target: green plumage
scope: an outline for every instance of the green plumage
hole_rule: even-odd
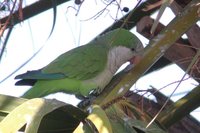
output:
[[[107,56],[108,50],[105,46],[104,44],[94,45],[93,43],[89,43],[91,44],[84,45],[65,53],[60,56],[47,66],[42,69],[42,72],[45,73],[61,73],[65,75],[66,77],[75,79],[80,80],[86,80],[91,78],[95,76],[104,69],[107,60]]]
[[[128,31],[123,29],[117,29],[103,35],[99,37],[87,44],[71,50],[61,55],[45,67],[39,70],[33,71],[28,71],[27,73],[23,74],[17,76],[16,79],[22,79],[15,84],[20,85],[33,85],[33,87],[24,94],[23,97],[27,98],[42,97],[54,93],[59,92],[63,92],[71,94],[75,94],[87,96],[91,90],[100,88],[102,90],[105,85],[110,81],[116,70],[132,56],[135,55],[135,51],[131,51],[131,49],[134,50],[141,48],[141,42],[135,35]],[[120,51],[125,49],[127,55]],[[123,55],[125,57],[119,57]]]

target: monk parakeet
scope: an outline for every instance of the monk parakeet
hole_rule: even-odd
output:
[[[121,28],[120,29],[116,29],[98,37],[92,41],[87,44],[73,49],[61,55],[45,67],[41,69],[32,71],[27,71],[26,73],[19,75],[14,78],[18,79],[22,79],[15,84],[17,85],[32,85],[33,87],[26,92],[22,97],[29,98],[42,97],[52,93],[61,92],[78,95],[84,96],[88,96],[91,91],[94,90],[99,93],[103,90],[105,86],[109,83],[112,78],[121,65],[128,61],[138,54],[138,53],[143,47],[141,41],[133,34],[129,31]]]

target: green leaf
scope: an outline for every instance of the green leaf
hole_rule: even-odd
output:
[[[130,116],[123,111],[125,110],[122,110],[118,103],[114,103],[116,104],[109,106],[106,110],[106,112],[110,119],[112,127],[114,132],[120,133],[122,132],[135,133],[139,132],[143,133],[165,133],[165,132],[160,126],[156,124],[158,123],[152,123],[152,125],[147,128],[148,122],[151,120],[147,121],[146,120],[147,119],[149,119],[149,116],[145,115],[145,113],[143,113],[144,115],[141,114],[138,110],[138,109],[132,107],[130,111],[133,111],[133,115],[135,116]],[[137,110],[142,116],[139,117],[148,117],[146,118],[145,118],[145,122],[142,118],[142,120],[138,120],[137,117]],[[130,104],[129,106],[131,106]]]
[[[78,108],[68,104],[55,100],[50,100],[37,98],[35,99],[28,100],[20,98],[11,97],[11,96],[0,95],[0,103],[1,101],[0,110],[0,117],[2,121],[1,120],[0,127],[0,132],[6,133],[9,132],[13,132],[22,131],[22,127],[24,128],[25,126],[25,132],[29,133],[40,132],[47,133],[52,132],[56,133],[62,131],[71,132],[77,127],[80,122],[84,120],[87,116],[87,113],[84,112]],[[12,125],[14,126],[9,126]]]
[[[142,132],[149,133],[167,133],[164,131],[155,124],[150,125],[147,129],[146,127],[148,123],[140,120],[134,119],[130,119],[126,121],[130,126],[137,130],[144,131]]]
[[[42,120],[39,128],[39,132],[45,133],[49,133],[50,131],[54,133],[57,132],[59,133],[61,131],[69,132],[73,132],[77,127],[81,121],[85,121],[84,120],[88,115],[87,113],[81,110],[80,109],[69,104],[66,104],[66,105],[57,109],[52,112],[48,113]]]
[[[106,113],[109,118],[110,122],[112,126],[113,132],[116,133],[137,133],[136,130],[135,130],[125,121],[129,118],[125,116],[119,109],[116,105],[113,105],[108,108],[106,108]]]
[[[22,98],[18,98],[10,96],[0,94],[0,104],[1,102],[0,107],[0,111],[1,113],[5,113],[7,114],[9,113],[18,106],[23,103],[27,101],[27,100]]]
[[[47,100],[39,98],[35,98],[27,101],[17,107],[12,111],[1,121],[0,126],[0,132],[6,133],[11,132],[16,132],[26,124],[27,124],[26,127],[25,132],[36,133],[39,127],[40,122],[43,117],[43,116],[61,106],[66,105],[63,103],[59,102],[55,100]],[[13,126],[10,126],[11,125]]]
[[[112,133],[112,128],[109,120],[105,112],[100,106],[96,105],[92,105],[90,108],[91,112],[87,118],[88,119],[96,126],[97,130],[101,133]]]
[[[75,129],[74,133],[97,133],[95,132],[100,133],[111,133],[113,132],[112,129],[110,121],[107,116],[105,112],[100,106],[96,105],[91,105],[91,107],[89,109],[90,113],[85,120],[81,122],[77,128]]]
[[[97,132],[98,133],[98,131],[96,131],[96,127],[94,127],[93,123],[92,123],[89,121],[85,120],[85,121],[80,123],[76,129],[75,129],[73,133],[96,133]]]

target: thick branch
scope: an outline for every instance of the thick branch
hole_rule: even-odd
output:
[[[200,86],[198,86],[195,88],[187,94],[187,95],[180,99],[170,106],[159,115],[158,120],[167,128],[174,124],[175,123],[180,120],[185,116],[189,114],[189,113],[195,109],[200,106],[200,101],[199,103],[200,97],[199,98],[200,90]]]
[[[200,42],[199,44],[200,40],[200,29],[198,25],[196,24],[192,26],[186,33],[186,34],[188,37],[188,39],[191,44],[194,48],[200,48]],[[175,15],[176,15],[182,11],[184,9],[174,1],[171,5],[172,6],[170,6]]]
[[[185,41],[185,40],[181,38],[179,39],[178,39],[174,45],[173,45],[165,52],[164,57],[171,61],[172,62],[176,63],[177,65],[185,71],[190,63],[196,52],[194,51],[197,51],[193,49],[189,42]],[[161,24],[158,24],[157,28],[154,35],[150,34],[150,30],[152,25],[153,25],[153,18],[152,20],[149,16],[143,18],[138,22],[137,27],[137,31],[144,36],[149,39],[150,39],[158,34],[165,26],[160,23]],[[195,77],[193,78],[196,78],[197,82],[198,80],[199,82],[200,74],[197,69],[194,68],[191,72],[192,72],[191,75]],[[200,67],[198,63],[197,65]]]

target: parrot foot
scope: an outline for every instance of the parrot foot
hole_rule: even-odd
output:
[[[79,94],[76,94],[75,97],[80,100],[84,100],[88,98],[84,96]]]
[[[80,108],[84,108],[90,105],[91,105],[92,101],[96,98],[96,96],[90,95],[89,97],[85,97],[77,106]]]
[[[102,91],[101,89],[96,89],[92,92],[91,93],[91,94],[89,95],[94,97],[95,95],[95,97],[99,96]]]
[[[88,99],[82,100],[82,101],[78,103],[77,107],[81,108],[82,109],[83,109],[91,104],[91,102],[89,98]]]
[[[81,101],[77,106],[80,108],[84,108],[90,105],[95,98],[100,95],[100,94],[102,90],[100,89],[94,89],[89,95],[88,97],[78,94],[75,95],[76,97],[77,98],[81,100]]]

